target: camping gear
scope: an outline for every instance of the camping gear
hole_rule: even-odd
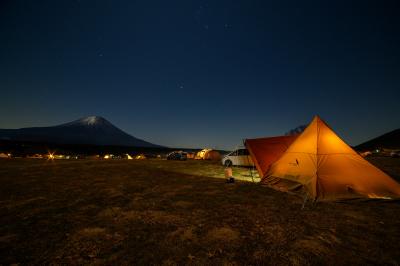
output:
[[[225,168],[224,174],[225,172],[225,178],[229,178],[232,177],[232,168]]]
[[[229,168],[225,168],[224,175],[225,173],[225,177],[227,181],[225,182],[230,183],[234,183],[235,180],[232,173],[232,168],[228,167]]]
[[[256,164],[261,177],[261,183],[285,191],[294,191],[305,193],[307,197],[316,200],[330,200],[365,197],[372,198],[400,198],[400,185],[386,174],[364,159],[334,133],[332,129],[317,115],[304,131],[293,139],[288,139],[284,137],[278,137],[275,144],[268,150],[264,144],[265,150],[257,146],[257,140],[246,140],[246,144]]]

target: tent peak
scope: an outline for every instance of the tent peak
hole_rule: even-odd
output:
[[[326,122],[318,115],[315,115],[311,123],[310,124],[316,123],[319,127],[320,126],[322,125],[327,127],[330,128]]]
[[[318,115],[315,115],[313,119],[313,120],[322,121],[324,120]]]

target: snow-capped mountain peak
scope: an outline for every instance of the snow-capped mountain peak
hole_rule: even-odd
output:
[[[59,125],[63,127],[68,126],[83,126],[92,127],[111,126],[113,125],[104,118],[100,116],[87,116],[89,117],[84,117],[74,121],[65,124]]]
[[[101,117],[97,116],[89,116],[85,118],[83,118],[79,121],[83,124],[88,125],[93,125],[101,123],[103,123],[103,122],[105,119]]]

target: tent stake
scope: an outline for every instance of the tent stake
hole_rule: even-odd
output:
[[[308,197],[308,193],[307,192],[304,198],[301,210],[303,210],[307,201]]]

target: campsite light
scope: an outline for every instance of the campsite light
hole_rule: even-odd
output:
[[[146,159],[146,156],[144,154],[140,154],[136,156],[135,159],[139,160],[144,159]]]
[[[54,153],[49,153],[48,156],[49,161],[50,160],[54,160],[55,156],[54,157]]]
[[[391,199],[391,197],[384,196],[380,196],[374,193],[369,193],[367,194],[368,198],[377,199]]]

